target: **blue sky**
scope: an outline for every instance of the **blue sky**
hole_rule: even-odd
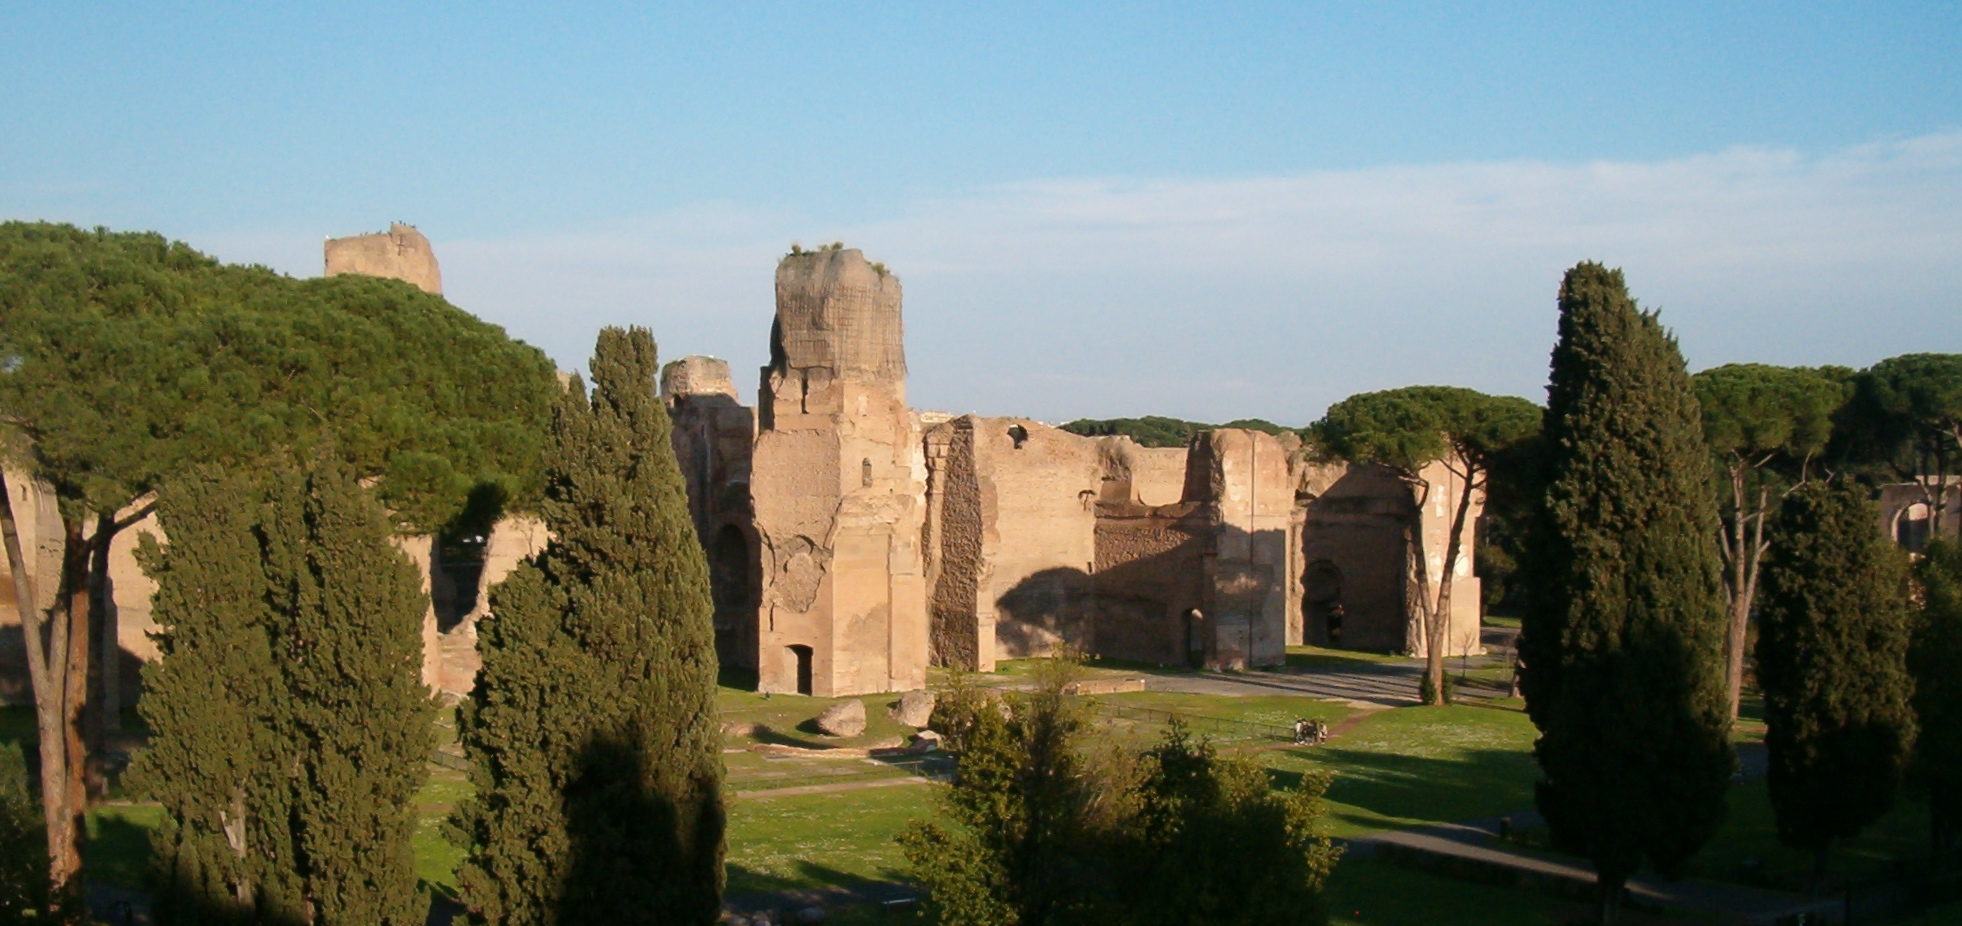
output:
[[[1540,397],[1560,270],[1587,257],[1626,267],[1638,299],[1662,307],[1695,367],[1738,360],[1861,365],[1899,353],[1962,347],[1962,4],[1882,4],[1430,4],[716,5],[316,4],[9,4],[0,20],[0,216],[160,230],[229,260],[263,262],[300,276],[319,272],[319,239],[410,221],[434,239],[451,299],[577,367],[601,324],[647,324],[670,356],[707,352],[731,359],[746,399],[767,349],[772,264],[789,244],[844,240],[894,267],[905,283],[912,398],[922,407],[1049,418],[1154,413],[1218,420],[1254,414],[1300,424],[1351,391],[1439,381]]]

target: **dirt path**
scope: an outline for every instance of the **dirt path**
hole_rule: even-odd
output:
[[[738,800],[750,800],[818,794],[840,793],[863,790],[935,783],[932,779],[908,776],[899,778],[890,778],[859,781],[728,792]]]

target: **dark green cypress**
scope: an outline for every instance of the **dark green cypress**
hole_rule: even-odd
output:
[[[145,565],[159,583],[153,612],[163,629],[163,657],[149,667],[142,709],[154,736],[131,775],[136,791],[162,803],[166,819],[155,840],[159,920],[166,923],[411,924],[423,922],[411,843],[417,816],[412,799],[426,777],[431,702],[420,682],[420,628],[426,603],[416,569],[393,544],[386,510],[331,458],[304,469],[287,465],[262,480],[201,470],[170,485],[160,498],[160,524],[171,541],[167,551],[146,547]]]
[[[258,531],[264,488],[250,479],[201,468],[166,486],[158,501],[159,526],[173,542],[163,549],[146,535],[138,557],[158,586],[152,600],[161,658],[145,666],[145,695],[138,706],[152,734],[149,746],[138,755],[128,779],[134,793],[162,804],[163,821],[153,836],[155,917],[165,924],[249,923],[279,907],[295,912],[298,892],[284,808],[290,801],[275,769],[291,762],[291,751],[276,720],[285,710],[283,669],[272,653],[273,631]]]
[[[479,624],[482,671],[462,714],[461,732],[477,792],[455,815],[454,835],[469,852],[459,877],[464,903],[478,921],[501,924],[712,923],[718,917],[723,879],[724,817],[711,600],[705,559],[688,518],[685,488],[669,442],[670,422],[655,393],[656,350],[647,330],[603,330],[592,362],[593,396],[575,379],[554,407],[542,514],[554,537],[545,551],[513,573],[492,597],[492,614]]]
[[[1909,668],[1916,687],[1912,701],[1920,730],[1912,771],[1916,784],[1928,793],[1933,853],[1938,860],[1946,864],[1962,831],[1962,544],[1939,537],[1929,544],[1915,571],[1919,587],[1919,600],[1909,654]]]
[[[1765,568],[1759,609],[1760,633],[1755,651],[1758,682],[1764,696],[1769,758],[1768,781],[1781,843],[1818,853],[1818,875],[1823,875],[1830,842],[1854,836],[1893,805],[1914,735],[1906,660],[1909,637],[1904,553],[1880,536],[1878,511],[1859,486],[1840,482],[1807,486],[1786,497],[1771,528],[1773,549],[1778,551]]]
[[[418,819],[413,798],[427,777],[433,700],[420,681],[422,620],[427,604],[416,568],[393,542],[387,511],[331,457],[323,457],[306,470],[284,470],[271,484],[262,530],[271,605],[276,617],[274,649],[283,671],[287,709],[277,723],[293,749],[291,821],[297,866],[314,926],[423,923],[427,912],[419,902],[412,839]]]
[[[1541,505],[1533,535],[1534,577],[1542,584],[1522,625],[1522,682],[1530,715],[1542,733],[1535,752],[1543,773],[1536,799],[1557,844],[1593,859],[1600,883],[1603,921],[1615,917],[1622,885],[1644,861],[1673,874],[1710,838],[1722,817],[1734,756],[1730,748],[1720,653],[1723,615],[1710,463],[1702,435],[1699,409],[1678,347],[1654,314],[1638,309],[1619,271],[1584,262],[1567,272],[1559,292],[1560,329],[1551,364]]]

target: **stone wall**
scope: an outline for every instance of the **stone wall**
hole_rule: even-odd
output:
[[[831,248],[786,256],[779,265],[770,367],[764,368],[750,486],[761,578],[757,616],[759,689],[835,696],[922,688],[928,656],[928,625],[922,545],[925,516],[925,459],[917,417],[905,402],[900,281],[853,250]]]
[[[930,535],[929,570],[936,663],[992,671],[996,659],[1047,655],[1060,644],[1087,637],[1095,552],[1095,507],[1104,471],[1097,442],[1025,419],[965,417],[937,426],[928,434]]]
[[[663,367],[661,390],[673,424],[672,444],[687,485],[691,517],[710,567],[718,657],[724,665],[754,668],[757,664],[756,610],[761,590],[758,545],[750,499],[750,485],[756,430],[756,411],[740,404],[725,360],[690,355]]]
[[[355,274],[403,280],[427,292],[440,295],[442,291],[440,270],[428,239],[412,226],[393,222],[387,232],[326,240],[324,251],[324,276]]]

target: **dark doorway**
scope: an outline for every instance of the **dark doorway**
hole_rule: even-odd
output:
[[[1189,665],[1196,668],[1203,667],[1207,648],[1206,642],[1207,630],[1203,613],[1197,608],[1185,610],[1183,617],[1184,630],[1187,643],[1187,661]]]
[[[796,665],[796,692],[801,695],[809,696],[813,693],[812,648],[806,645],[791,645],[787,648]]]
[[[1340,569],[1333,562],[1323,559],[1310,564],[1306,569],[1303,580],[1304,592],[1303,613],[1312,634],[1318,635],[1324,645],[1338,647],[1342,645],[1343,624],[1345,615],[1342,600],[1343,577]]]

